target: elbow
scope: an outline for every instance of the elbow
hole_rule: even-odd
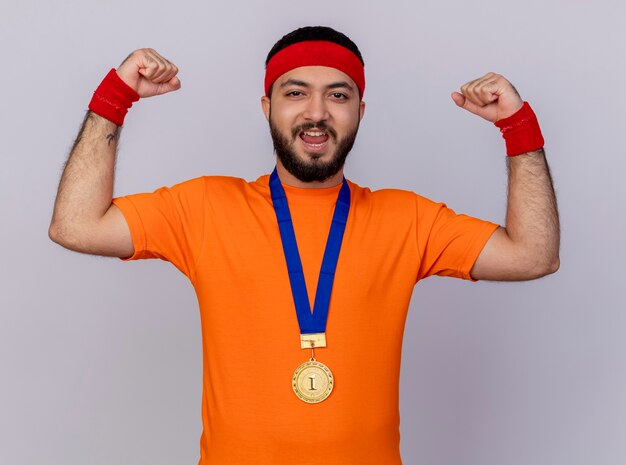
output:
[[[61,245],[62,238],[61,227],[54,221],[52,221],[49,227],[48,232],[48,237],[54,242]]]
[[[560,259],[557,255],[552,261],[548,272],[547,274],[551,274],[555,273],[559,270],[560,266]]]
[[[73,234],[71,229],[69,229],[61,223],[53,220],[50,225],[48,231],[48,235],[51,240],[57,244],[67,249],[72,250],[77,250],[77,244],[78,242],[75,234]]]
[[[560,260],[557,254],[557,256],[548,259],[544,259],[535,263],[529,270],[529,275],[528,273],[527,279],[536,279],[541,278],[548,275],[556,273],[560,267]]]
[[[544,275],[547,275],[555,273],[559,270],[560,266],[559,250],[558,245],[551,250],[546,252],[544,256],[543,265],[544,271]]]

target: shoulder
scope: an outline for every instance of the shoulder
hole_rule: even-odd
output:
[[[356,202],[367,202],[376,205],[388,207],[397,206],[401,208],[405,208],[410,206],[414,208],[421,204],[426,205],[436,205],[436,203],[412,191],[394,188],[384,188],[372,190],[368,187],[363,187],[353,182],[348,181],[350,186],[352,196]]]
[[[234,199],[245,196],[245,193],[249,191],[248,182],[243,179],[239,178],[224,176],[201,176],[166,186],[160,187],[150,194],[138,194],[126,196],[135,200],[140,198],[146,201],[172,201],[187,208],[195,208],[205,206],[208,204],[216,201],[223,204],[229,199]]]
[[[221,176],[211,175],[209,176],[202,176],[191,179],[175,184],[170,187],[165,187],[165,189],[169,189],[181,191],[203,191],[206,193],[226,193],[233,194],[237,192],[245,193],[249,193],[263,189],[263,186],[267,187],[268,181],[263,182],[264,178],[270,178],[267,174],[254,181],[248,181],[242,178],[227,176]]]
[[[416,220],[418,224],[430,223],[444,212],[455,213],[442,202],[436,202],[424,196],[408,190],[392,188],[385,188],[374,190],[350,182],[351,191],[357,211],[364,212],[368,215],[376,215],[379,221],[408,222],[413,224]]]
[[[263,175],[252,182],[242,178],[227,176],[205,176],[188,181],[187,182],[198,186],[199,190],[197,194],[202,193],[204,205],[212,211],[225,210],[239,211],[253,209],[257,209],[267,205],[271,205],[271,198],[269,190],[269,175]]]

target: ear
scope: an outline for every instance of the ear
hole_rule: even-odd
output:
[[[361,101],[359,104],[359,108],[360,112],[359,113],[359,117],[360,121],[361,121],[364,115],[366,105],[364,101]]]
[[[268,96],[264,96],[261,98],[262,110],[263,112],[267,121],[269,122],[270,108],[271,103],[270,98],[266,97]]]

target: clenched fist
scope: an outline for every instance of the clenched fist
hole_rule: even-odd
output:
[[[523,106],[523,101],[511,83],[502,76],[495,73],[491,72],[479,78],[468,82],[461,87],[461,92],[453,92],[451,96],[455,103],[459,106],[489,121],[494,123],[499,120],[509,117],[518,111]]]
[[[137,49],[127,57],[117,69],[117,73],[124,82],[138,93],[141,98],[149,97],[162,94],[180,89],[181,83],[177,76],[178,68],[151,48]]]

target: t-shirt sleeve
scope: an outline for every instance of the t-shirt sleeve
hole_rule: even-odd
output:
[[[141,193],[116,198],[112,201],[122,212],[129,226],[134,246],[134,254],[124,260],[159,258],[170,262],[190,278],[195,274],[195,263],[202,247],[204,232],[204,210],[205,184],[203,178],[197,178],[169,187],[163,187],[151,193]]]
[[[471,269],[487,241],[499,225],[463,214],[457,214],[443,203],[437,203],[416,194],[417,229],[417,243],[420,263],[417,280],[433,275],[457,277],[463,279],[475,281],[470,275]]]

